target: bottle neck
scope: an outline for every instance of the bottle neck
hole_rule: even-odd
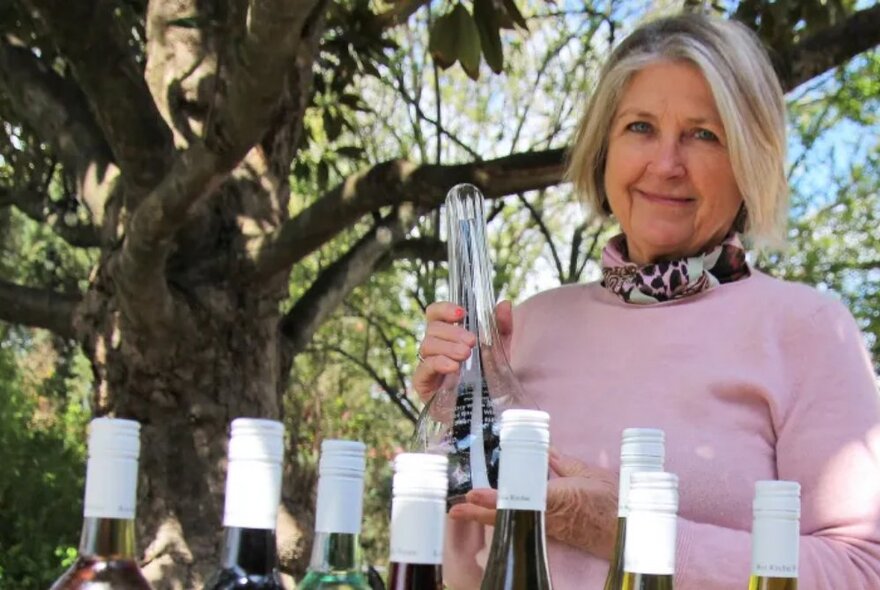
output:
[[[531,590],[545,590],[551,588],[547,558],[545,535],[545,518],[544,511],[500,509],[496,513],[495,529],[481,590],[508,590],[512,588],[527,588]]]
[[[309,566],[309,570],[315,572],[340,572],[361,571],[361,554],[359,540],[359,534],[339,533],[316,532]]]
[[[798,575],[799,549],[799,520],[795,517],[769,517],[759,516],[754,519],[752,535],[752,565],[751,572],[753,576],[763,578],[796,579]]]
[[[395,496],[392,503],[392,513],[390,531],[390,561],[398,563],[425,564],[437,565],[442,563],[446,514],[446,502],[443,494],[436,497],[421,497],[401,494]]]
[[[775,578],[751,575],[748,590],[798,590],[798,585],[797,578]]]
[[[539,510],[498,509],[496,512],[496,528],[505,531],[509,531],[510,535],[514,537],[519,536],[537,535],[539,542],[543,544],[545,539],[545,511]]]
[[[646,574],[657,576],[672,576],[675,571],[675,554],[677,519],[674,512],[663,511],[657,512],[649,510],[630,510],[626,520],[624,551],[624,569],[627,573]]]
[[[497,506],[499,510],[532,511],[544,512],[546,508],[546,499],[548,464],[547,446],[510,441],[506,442],[502,440],[502,449],[499,476]]]
[[[618,517],[626,517],[628,512],[628,498],[630,486],[630,478],[632,473],[637,472],[658,472],[663,471],[663,459],[660,457],[640,457],[622,460],[620,468],[618,500]]]
[[[275,529],[261,529],[237,527],[226,527],[225,532],[225,539],[222,560],[222,569],[238,569],[253,575],[266,576],[272,573],[277,567],[277,556],[275,534]]]
[[[626,573],[623,585],[624,590],[674,590],[674,575],[630,573]]]
[[[619,517],[618,520],[613,554],[609,564],[609,570],[605,585],[603,590],[622,590],[624,570],[624,551],[626,535],[626,517]]]
[[[104,560],[134,560],[136,551],[134,519],[124,519],[89,517],[84,517],[79,550],[80,555],[86,557],[94,557]]]

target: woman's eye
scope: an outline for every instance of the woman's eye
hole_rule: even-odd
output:
[[[718,137],[712,132],[706,129],[698,129],[694,131],[694,137],[701,140],[712,141],[718,141]]]
[[[637,121],[631,123],[627,125],[626,129],[638,133],[647,133],[651,131],[651,126],[649,123],[642,121]]]

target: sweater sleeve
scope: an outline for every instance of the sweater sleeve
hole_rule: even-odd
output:
[[[784,341],[787,379],[792,385],[789,392],[782,392],[787,409],[776,427],[776,455],[778,479],[799,481],[802,486],[802,508],[799,571],[800,590],[843,588],[850,590],[875,590],[880,587],[880,400],[876,378],[859,329],[843,305],[829,300]],[[694,590],[711,587],[715,590],[742,590],[751,562],[750,532],[679,520],[677,589]]]

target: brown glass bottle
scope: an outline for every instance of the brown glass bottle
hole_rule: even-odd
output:
[[[549,414],[540,411],[511,409],[503,412],[500,431],[501,451],[496,518],[492,544],[480,590],[553,590],[547,560],[545,522],[549,435]]]
[[[443,590],[441,564],[425,564],[391,563],[387,590]]]

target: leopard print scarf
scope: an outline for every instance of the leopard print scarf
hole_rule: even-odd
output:
[[[628,303],[639,304],[649,304],[687,297],[713,288],[721,284],[736,281],[751,275],[742,244],[736,233],[731,233],[720,245],[705,253],[692,257],[654,263],[640,266],[629,261],[625,236],[620,234],[610,239],[602,254],[603,277],[602,285]]]

